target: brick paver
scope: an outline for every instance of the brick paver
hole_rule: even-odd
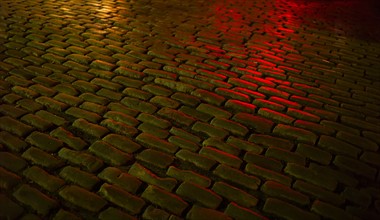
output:
[[[141,1],[121,0],[54,0],[0,0],[0,219],[208,219],[338,219],[380,219],[380,88],[380,33],[377,26],[380,21],[378,1],[239,0],[212,1],[148,0]]]

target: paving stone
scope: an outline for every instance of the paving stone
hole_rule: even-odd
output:
[[[222,139],[226,137],[228,134],[229,133],[225,130],[209,124],[208,123],[198,122],[194,122],[196,123],[192,126],[192,130],[196,131],[194,132],[199,132],[205,134],[210,137],[217,137]]]
[[[113,203],[125,209],[134,215],[140,213],[142,209],[145,205],[145,201],[142,199],[125,191],[119,187],[104,183],[101,187],[99,191],[100,194],[108,200]]]
[[[309,167],[316,172],[324,173],[324,174],[329,176],[334,177],[334,179],[338,181],[338,183],[341,183],[348,186],[355,187],[359,184],[359,183],[358,179],[353,176],[352,175],[341,170],[333,169],[331,167],[319,165],[318,164],[310,163]]]
[[[0,106],[0,112],[4,115],[10,116],[10,117],[14,118],[18,118],[28,113],[29,112],[25,110],[17,107],[15,107],[12,105],[10,105],[4,104]]]
[[[216,163],[216,161],[212,159],[202,155],[183,149],[181,150],[180,150],[174,155],[177,157],[182,160],[186,162],[189,162],[202,169],[206,170],[210,170]]]
[[[18,105],[27,110],[30,112],[35,112],[42,109],[43,108],[42,105],[41,105],[34,101],[30,99],[23,99],[18,101],[17,100],[17,105]]]
[[[337,138],[350,143],[360,148],[363,148],[363,150],[376,151],[379,149],[378,145],[370,140],[367,139],[354,134],[343,131],[339,131],[336,135]]]
[[[140,187],[142,183],[140,180],[133,176],[127,173],[123,172],[117,168],[113,167],[108,167],[98,174],[99,178],[120,187],[121,188],[131,193],[135,194],[138,190]]]
[[[50,135],[35,131],[31,133],[25,140],[27,142],[34,146],[35,146],[45,151],[50,152],[56,152],[61,148],[63,147],[63,142],[55,138],[50,136]]]
[[[63,118],[54,114],[44,110],[41,110],[35,113],[35,114],[40,117],[58,126],[60,126],[67,125],[68,123],[68,121],[65,121],[67,120]]]
[[[147,133],[142,133],[136,137],[136,139],[137,141],[142,143],[145,146],[163,151],[169,153],[175,153],[178,149],[178,147],[171,143],[166,141],[166,140],[159,139],[159,138]]]
[[[273,130],[273,133],[282,137],[284,137],[290,139],[294,139],[297,141],[306,143],[311,144],[315,144],[315,143],[317,140],[317,135],[309,131],[291,126],[282,124],[277,124]]]
[[[158,176],[143,166],[138,163],[134,163],[129,170],[129,174],[138,178],[142,181],[159,187],[164,189],[168,191],[172,191],[175,187],[177,183],[177,180],[173,178],[162,178]]]
[[[122,76],[115,76],[112,80],[112,81],[125,86],[126,87],[137,88],[135,89],[142,87],[145,83],[141,81],[137,80]]]
[[[186,93],[190,93],[196,89],[196,87],[192,85],[180,82],[175,81],[168,79],[161,78],[157,78],[153,81],[156,83],[160,85],[166,86],[167,87],[173,90],[180,92]]]
[[[88,171],[92,173],[100,169],[103,165],[103,161],[85,152],[80,152],[72,150],[66,148],[62,148],[58,153],[58,156],[65,160],[69,161],[71,163],[79,166],[86,169]]]
[[[37,166],[33,166],[23,171],[23,175],[30,180],[37,184],[44,189],[50,192],[55,192],[62,187],[65,183],[63,180],[58,177],[55,176],[50,174]]]
[[[238,149],[245,150],[245,151],[259,154],[260,153],[263,151],[263,148],[260,146],[250,142],[242,140],[238,138],[231,136],[227,139],[226,143],[230,144],[233,146],[237,147]]]
[[[265,156],[267,155],[260,155],[254,152],[247,152],[244,156],[244,160],[249,163],[255,164],[263,168],[264,168],[275,171],[276,172],[281,172],[283,165],[281,161],[279,160],[268,157]]]
[[[190,116],[200,120],[204,122],[205,122],[209,121],[212,117],[211,115],[197,110],[187,106],[181,106],[183,107],[179,108],[179,111],[184,113]]]
[[[318,200],[315,200],[311,208],[312,211],[326,218],[335,219],[360,219],[353,216],[346,212],[342,209],[329,204]]]
[[[143,91],[139,89],[131,88],[128,88],[124,89],[122,93],[128,96],[136,98],[147,101],[148,100],[153,96],[151,93]]]
[[[332,176],[330,176],[325,173],[321,173],[316,170],[309,168],[304,167],[300,165],[293,163],[288,163],[284,170],[285,172],[286,173],[291,175],[299,179],[301,179],[311,183],[332,191],[336,189],[337,185],[337,180]]]
[[[102,139],[103,140],[117,148],[122,151],[128,153],[132,153],[140,149],[141,147],[139,144],[135,142],[131,139],[122,135],[114,134],[109,134]]]
[[[329,127],[337,131],[345,131],[353,134],[360,135],[360,131],[359,130],[352,127],[347,126],[340,123],[331,121],[323,120],[320,123],[320,124],[326,126],[324,127]]]
[[[133,117],[129,115],[125,114],[121,112],[115,111],[108,111],[103,117],[108,119],[112,119],[118,122],[121,122],[125,124],[133,127],[139,124],[139,121],[137,120]]]
[[[213,147],[217,148],[222,151],[232,155],[234,156],[238,156],[239,155],[241,151],[236,147],[233,145],[229,144],[222,140],[223,139],[211,137],[202,142],[202,145],[208,147]]]
[[[138,154],[136,157],[136,159],[151,164],[160,168],[165,169],[173,163],[174,159],[174,157],[168,154],[158,151],[151,149],[146,149]]]
[[[217,126],[217,127],[221,127],[235,135],[244,137],[249,131],[247,128],[239,123],[229,120],[220,118],[216,118],[211,121],[211,124]]]
[[[236,156],[232,155],[220,150],[210,147],[202,147],[200,151],[199,152],[200,155],[203,155],[214,160],[220,162],[218,163],[226,164],[232,167],[239,168],[242,163],[242,160]]]
[[[288,140],[281,138],[274,137],[269,135],[261,134],[253,134],[249,137],[248,141],[252,142],[256,144],[262,145],[267,147],[271,147],[272,146],[282,148],[286,150],[291,150],[293,147],[294,143]]]
[[[60,112],[65,110],[69,107],[68,105],[64,103],[53,99],[45,96],[41,96],[34,100],[37,100],[35,101],[49,109]]]
[[[310,204],[310,198],[305,195],[297,191],[292,189],[289,187],[274,181],[266,181],[261,187],[261,191],[272,197],[291,201],[299,204],[302,206],[306,206]]]
[[[120,210],[113,207],[110,207],[100,213],[98,217],[101,220],[136,220],[136,218]]]
[[[1,167],[0,168],[0,189],[5,190],[11,190],[12,188],[20,183],[22,179],[17,175]]]
[[[248,208],[256,206],[258,202],[258,199],[240,189],[223,182],[217,182],[213,185],[212,189],[213,191],[227,199],[245,207],[249,207]]]
[[[188,182],[184,182],[177,188],[176,193],[179,195],[192,202],[198,203],[205,206],[209,208],[216,209],[220,204],[222,202],[222,198],[210,190],[200,186],[199,185]]]
[[[14,86],[13,88],[12,86],[12,91],[17,94],[25,98],[32,99],[36,98],[38,97],[38,93],[33,90],[19,86]],[[6,78],[9,79],[9,78],[10,77]]]
[[[349,156],[356,158],[359,154],[361,151],[360,149],[352,145],[340,140],[339,139],[324,135],[322,135],[319,140],[318,142],[318,146],[319,146],[326,149],[327,150],[333,152],[331,153],[341,154]]]
[[[215,101],[209,100],[212,99],[212,93],[207,93],[207,91],[210,91],[214,89],[216,87],[212,83],[200,80],[187,77],[183,76],[180,76],[179,79],[180,81],[197,87],[201,89],[199,91],[195,90],[193,91],[191,95],[193,95],[207,102],[206,99],[211,101],[210,102],[210,103],[218,101],[219,100],[213,100]],[[204,99],[201,98],[202,94],[209,94],[210,96]],[[220,99],[221,96],[218,95],[219,99]],[[190,77],[194,77],[192,74]],[[192,94],[195,93],[196,91],[196,94]]]
[[[142,195],[142,199],[143,198],[159,206],[168,211],[177,215],[181,215],[186,208],[188,207],[188,203],[186,202],[176,195],[159,188],[155,186],[149,185],[145,190]]]
[[[6,131],[21,137],[24,136],[25,136],[30,133],[34,130],[33,127],[30,126],[20,122],[8,116],[2,116],[4,117],[0,117],[0,126],[1,130]]]
[[[234,219],[239,220],[261,220],[268,219],[260,214],[253,211],[247,208],[243,207],[240,206],[233,202],[229,203],[224,213],[230,216]]]
[[[293,126],[300,128],[311,131],[318,134],[333,135],[334,135],[336,131],[332,128],[327,126],[316,123],[311,122],[302,120],[296,120],[293,124],[295,125]]]
[[[202,103],[195,109],[197,110],[204,113],[214,116],[216,118],[225,118],[227,119],[231,117],[232,115],[231,113],[219,107],[217,107],[213,105]]]
[[[305,165],[306,163],[306,158],[301,155],[297,153],[287,151],[280,148],[273,147],[269,147],[265,153],[265,156],[270,157],[276,158],[276,159],[284,161],[288,163],[296,163],[301,165]]]
[[[117,68],[114,71],[114,72],[123,76],[136,79],[140,79],[144,77],[146,75],[143,73],[129,68],[123,67],[125,66],[121,66]]]
[[[238,114],[234,115],[232,119],[252,129],[261,133],[268,133],[271,131],[274,124],[273,122],[267,119],[263,118],[259,116],[255,116],[251,114],[245,113],[236,113]]]
[[[156,116],[144,113],[142,113],[138,115],[137,119],[146,123],[149,123],[160,128],[165,129],[169,128],[171,125],[172,124],[168,121],[167,120],[156,117]]]
[[[80,186],[88,190],[91,190],[99,181],[99,179],[94,175],[81,170],[75,167],[70,166],[66,166],[60,171],[59,175],[68,182],[70,182]]]
[[[175,67],[166,65],[166,66],[163,67],[164,70],[170,72],[177,74],[181,76],[193,77],[197,74],[195,72],[187,70],[183,68]]]
[[[332,154],[316,147],[311,145],[300,143],[297,146],[296,153],[297,153],[307,158],[317,162],[323,165],[329,165],[332,160]]]
[[[338,206],[342,205],[345,201],[344,197],[340,195],[322,188],[313,184],[311,184],[301,180],[295,180],[297,181],[293,184],[293,188],[306,194],[308,194],[318,199],[335,205]]]
[[[32,162],[32,164],[36,164],[52,170],[62,166],[63,165],[63,161],[58,158],[57,157],[39,149],[40,148],[31,147],[27,149],[22,155],[23,158]]]
[[[283,184],[287,186],[290,186],[292,181],[293,180],[289,177],[279,172],[274,171],[270,169],[265,168],[252,163],[248,163],[245,168],[245,170],[248,174],[252,174],[256,176],[260,176],[262,178],[266,180],[272,180]]]
[[[16,173],[22,170],[26,167],[27,164],[25,160],[14,154],[7,152],[0,152],[0,166],[1,166],[13,172],[17,172]]]
[[[60,209],[56,214],[53,219],[56,220],[62,220],[67,219],[80,220],[80,217],[79,217],[72,213],[64,210],[62,209]]]
[[[194,205],[190,210],[186,216],[186,219],[193,220],[201,220],[214,219],[227,220],[231,220],[232,218],[221,212],[213,209],[206,208],[196,205]]]
[[[77,91],[70,83],[60,83],[53,87],[56,91],[70,95],[75,96],[79,95],[78,89]]]
[[[150,102],[159,106],[161,106],[174,109],[178,108],[180,105],[180,103],[170,98],[162,96],[156,96],[151,99],[150,98]]]
[[[153,207],[154,206],[148,206],[144,212],[142,218],[143,216],[143,219],[151,220],[160,219],[169,219],[170,215],[169,213],[161,209]]]
[[[30,207],[38,213],[38,214],[46,216],[50,211],[58,206],[58,202],[44,194],[38,190],[28,185],[24,184],[23,184],[13,193],[14,197],[19,201],[24,204]]]
[[[225,99],[224,97],[210,92],[206,90],[200,89],[195,89],[191,94],[195,96],[208,103],[215,105],[220,106],[224,103]]]
[[[365,138],[366,136],[366,138],[371,140],[375,142],[379,145],[380,143],[380,135],[377,133],[369,131],[363,131],[362,133]]]
[[[2,97],[2,101],[3,99],[4,103],[6,103],[10,104],[15,103],[19,100],[22,99],[22,96],[16,95],[18,94],[10,93],[5,95]]]
[[[77,206],[92,212],[99,212],[107,203],[106,201],[96,194],[86,190],[78,186],[72,185],[70,185],[63,188],[63,189],[59,191],[59,194],[64,200]]]
[[[80,138],[75,136],[75,135],[61,127],[60,127],[50,132],[50,135],[61,140],[62,141],[72,148],[76,150],[81,150],[87,146],[87,143]]]
[[[106,135],[109,131],[108,129],[99,125],[91,123],[84,119],[80,118],[73,122],[73,126],[83,132],[91,136],[98,138],[100,138]]]
[[[321,218],[317,215],[313,213],[304,210],[298,207],[291,204],[275,198],[267,198],[264,205],[263,210],[265,212],[276,215],[276,216],[281,217],[287,219],[311,219],[316,220]]]
[[[125,106],[125,105],[120,104],[120,103],[113,102],[111,103],[107,106],[110,110],[115,111],[116,111],[135,117],[137,114],[138,116],[139,111]]]
[[[368,192],[360,190],[350,187],[346,187],[344,191],[340,194],[347,200],[350,201],[355,204],[364,208],[368,208],[368,207],[371,203],[371,196]]]
[[[210,186],[211,184],[211,180],[207,177],[201,175],[190,170],[182,170],[177,168],[173,166],[170,166],[166,173],[167,175],[182,181],[185,182],[190,182],[206,188]]]
[[[380,155],[378,153],[370,152],[365,151],[361,156],[360,159],[362,161],[373,165],[378,167],[379,165],[380,167],[379,158],[380,160]]]
[[[196,97],[191,95],[179,92],[175,92],[171,97],[171,98],[180,102],[183,104],[193,107],[197,106],[201,103],[200,102],[199,98]]]
[[[24,209],[6,196],[7,195],[0,194],[0,218],[5,219],[17,219],[24,211]]]
[[[228,166],[223,164],[221,164],[212,172],[216,175],[226,180],[244,187],[255,190],[257,189],[260,183],[260,179],[257,178],[257,177],[246,174],[243,172],[237,169]]]
[[[135,128],[131,126],[124,124],[126,123],[116,121],[112,119],[105,119],[99,124],[109,129],[111,131],[115,133],[131,137],[135,136],[138,132],[139,131]]]
[[[39,116],[31,114],[26,114],[28,115],[25,115],[20,119],[21,121],[30,125],[36,128],[41,131],[45,131],[52,127],[54,125],[51,122],[44,119]]]
[[[142,101],[134,98],[126,97],[125,98],[121,100],[121,103],[128,107],[136,110],[142,112],[150,114],[154,113],[157,109],[155,106],[147,102]]]
[[[348,157],[340,155],[337,155],[334,160],[333,163],[338,167],[344,170],[350,171],[351,172],[357,175],[368,178],[369,179],[375,179],[376,173],[376,169],[370,166],[355,159]]]
[[[157,114],[174,122],[183,126],[189,126],[195,122],[195,119],[192,117],[188,115],[177,110],[172,109],[167,107],[162,107],[157,113]]]
[[[270,109],[265,108],[261,108],[258,110],[258,114],[261,116],[277,122],[286,124],[290,124],[295,120],[294,118]]]
[[[104,141],[96,141],[88,148],[89,152],[90,152],[94,154],[98,157],[104,160],[104,162],[108,163],[114,166],[120,166],[127,163],[132,160],[132,156],[129,154],[125,153],[121,151]]]

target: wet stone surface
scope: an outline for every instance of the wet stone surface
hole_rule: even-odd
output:
[[[175,0],[0,0],[0,219],[251,219],[380,219],[380,150],[380,58],[379,1],[299,0],[195,0],[191,1]]]

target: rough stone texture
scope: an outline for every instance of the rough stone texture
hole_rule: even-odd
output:
[[[190,219],[380,219],[380,151],[380,86],[379,71],[380,43],[378,1],[270,0],[227,0],[223,1],[185,0],[104,1],[94,0],[78,1],[0,0],[0,219],[163,219],[167,220]]]

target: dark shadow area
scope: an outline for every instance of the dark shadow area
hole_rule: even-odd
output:
[[[313,24],[322,29],[326,28],[330,31],[334,31],[338,34],[349,36],[363,40],[379,42],[380,40],[380,29],[378,28],[380,20],[380,1],[376,0],[293,0],[290,2],[297,4],[296,14],[308,25]]]

